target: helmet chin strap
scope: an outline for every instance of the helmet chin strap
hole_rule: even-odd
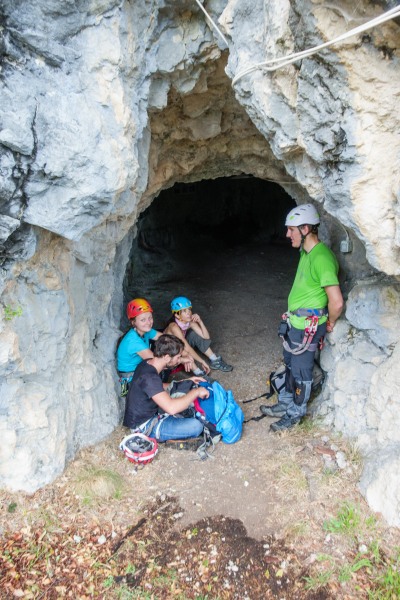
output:
[[[304,242],[305,242],[307,236],[311,233],[311,229],[305,234],[302,233],[301,228],[302,227],[304,227],[304,225],[300,225],[302,226],[298,226],[298,229],[300,233],[301,237],[301,246],[304,246]]]

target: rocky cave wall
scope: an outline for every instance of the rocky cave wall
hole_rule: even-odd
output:
[[[399,413],[398,386],[400,277],[399,180],[399,25],[395,20],[271,74],[258,70],[240,79],[232,90],[230,79],[248,65],[316,45],[350,29],[393,5],[389,2],[336,2],[237,0],[209,0],[205,5],[228,38],[228,48],[209,26],[194,0],[170,1],[62,0],[3,0],[1,11],[0,197],[1,293],[0,356],[0,481],[5,487],[32,491],[54,478],[79,448],[105,437],[119,421],[121,409],[117,395],[114,353],[123,302],[122,283],[138,216],[161,190],[181,182],[246,173],[279,182],[296,202],[315,201],[325,218],[327,238],[339,240],[345,226],[357,251],[340,257],[351,284],[345,315],[324,352],[323,364],[329,376],[317,409],[334,427],[357,440],[367,459],[361,486],[367,500],[393,524],[400,525]],[[372,269],[365,269],[357,260],[362,246]]]

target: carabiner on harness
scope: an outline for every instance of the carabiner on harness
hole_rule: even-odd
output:
[[[291,354],[298,355],[303,353],[308,350],[312,342],[318,327],[319,317],[317,316],[310,316],[305,318],[306,326],[304,332],[304,336],[302,342],[295,349],[291,348],[289,344],[283,336],[279,336],[281,337],[284,349]]]
[[[122,378],[122,376],[119,380],[119,381],[121,388],[120,395],[122,398],[128,395],[129,390],[129,386],[130,382],[132,379],[132,377],[128,379],[129,378]]]
[[[121,388],[120,396],[123,398],[123,397],[128,396],[127,395],[129,391],[129,386],[133,378],[134,373],[133,371],[131,372],[119,372],[119,381]]]
[[[282,315],[281,320],[278,329],[278,336],[282,338],[286,336],[290,328],[289,314],[290,313],[286,312]]]

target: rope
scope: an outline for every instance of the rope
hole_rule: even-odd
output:
[[[282,57],[269,60],[254,64],[240,71],[232,80],[232,87],[244,76],[251,73],[256,70],[261,68],[267,71],[271,72],[313,55],[324,49],[336,44],[365,31],[400,16],[400,5],[385,12],[381,15],[364,23],[364,24],[352,29],[329,41],[305,50]],[[195,0],[197,4],[206,16],[213,27],[228,47],[228,41],[209,14],[205,9],[199,0]]]
[[[208,13],[203,6],[199,0],[195,0],[198,5],[210,22],[211,24],[220,36],[227,46],[229,45],[227,40],[226,38],[216,24]]]
[[[309,49],[286,56],[255,64],[245,69],[237,74],[232,81],[232,86],[234,86],[240,78],[260,68],[269,71],[273,71],[298,61],[309,56],[311,56],[323,49],[331,46],[374,27],[379,25],[400,15],[400,7],[398,6],[369,21],[364,24],[353,29],[329,41]]]

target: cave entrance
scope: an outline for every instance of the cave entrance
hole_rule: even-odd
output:
[[[195,312],[200,313],[211,333],[216,348],[235,368],[232,374],[217,374],[237,391],[242,377],[246,374],[247,390],[242,393],[248,396],[250,387],[254,386],[256,392],[265,389],[265,373],[281,361],[281,345],[276,333],[279,317],[286,308],[287,297],[299,258],[286,239],[284,223],[286,214],[295,206],[294,200],[277,184],[246,175],[242,175],[201,181],[189,184],[179,183],[160,193],[140,216],[125,279],[125,300],[143,296],[148,298],[154,309],[154,321],[156,329],[162,329],[170,316],[170,301],[176,294],[190,297]]]

